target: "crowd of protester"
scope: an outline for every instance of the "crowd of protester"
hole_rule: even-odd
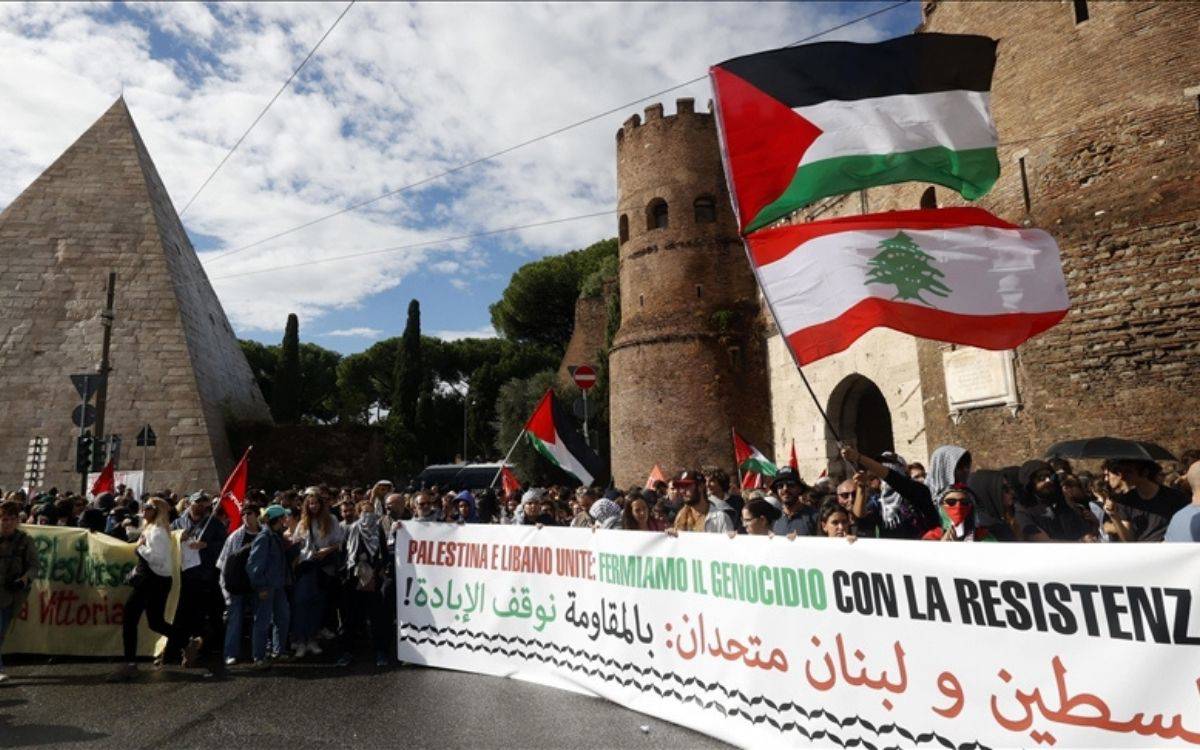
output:
[[[0,642],[38,569],[32,543],[19,524],[74,526],[136,544],[137,560],[123,622],[124,663],[113,679],[126,681],[137,675],[138,627],[142,619],[168,642],[156,662],[222,669],[246,660],[259,669],[283,660],[316,657],[330,649],[340,667],[351,665],[361,641],[369,643],[377,667],[389,666],[396,608],[391,530],[396,523],[499,524],[635,530],[673,534],[692,532],[762,535],[957,541],[1090,542],[1200,541],[1200,451],[1189,451],[1172,467],[1145,460],[1107,460],[1097,473],[1076,470],[1067,459],[1031,460],[1019,466],[976,470],[968,450],[945,445],[934,452],[927,468],[889,452],[875,459],[849,447],[842,449],[843,466],[855,468],[846,479],[824,477],[807,484],[793,468],[783,467],[760,488],[744,489],[721,469],[679,471],[672,479],[647,488],[533,487],[505,492],[410,487],[402,492],[385,480],[368,489],[319,486],[273,493],[252,491],[242,504],[240,525],[232,523],[204,491],[181,497],[170,490],[137,498],[124,486],[93,499],[52,490],[29,497],[22,491],[9,492],[0,509]],[[177,608],[172,623],[164,615],[172,586],[172,530],[181,531],[182,568]]]

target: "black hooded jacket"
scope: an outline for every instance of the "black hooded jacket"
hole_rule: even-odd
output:
[[[1019,469],[1020,491],[1015,515],[1021,532],[1027,539],[1041,532],[1046,534],[1052,541],[1077,541],[1090,531],[1082,516],[1071,507],[1064,495],[1056,473],[1047,462],[1035,459],[1025,462]],[[1038,496],[1033,480],[1034,476],[1042,470],[1050,471],[1053,484],[1052,497]]]
[[[986,529],[1000,541],[1015,541],[1016,537],[1012,529],[1005,520],[1003,494],[1006,481],[1003,471],[979,470],[972,473],[968,481],[968,486],[976,494],[975,518],[977,527]]]

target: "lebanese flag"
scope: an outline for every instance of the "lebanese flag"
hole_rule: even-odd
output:
[[[748,443],[733,429],[732,433],[736,464],[742,476],[741,485],[743,489],[752,489],[764,487],[763,477],[774,477],[779,469],[763,455],[759,450]]]
[[[947,208],[862,215],[763,230],[745,238],[763,293],[775,315],[777,324],[800,366],[844,350],[868,330],[881,326],[925,338],[995,350],[1011,349],[1059,322],[1068,312],[1069,302],[1057,245],[1045,231],[1012,225],[979,208]]]
[[[743,233],[751,233],[821,198],[877,186],[912,181],[945,185],[972,201],[989,192],[999,175],[996,131],[990,111],[990,87],[996,56],[996,41],[983,36],[921,33],[877,43],[825,42],[775,50],[732,59],[710,68],[726,173]]]
[[[111,493],[115,492],[115,481],[113,461],[110,459],[105,465],[90,489],[90,493],[94,498],[104,493]]]
[[[251,448],[247,448],[243,456],[227,479],[221,493],[220,506],[229,520],[228,532],[232,532],[242,525],[242,507],[247,493],[248,473],[248,458]]]
[[[501,475],[502,489],[505,494],[512,492],[521,492],[521,485],[514,473],[510,470],[508,466],[503,466],[501,470]]]
[[[644,489],[653,490],[657,482],[666,482],[667,479],[660,465],[657,462],[653,467],[645,484]]]
[[[554,465],[573,476],[586,486],[592,486],[602,472],[601,460],[587,445],[580,433],[570,423],[566,415],[554,399],[553,390],[548,390],[525,425],[526,435],[535,449]]]

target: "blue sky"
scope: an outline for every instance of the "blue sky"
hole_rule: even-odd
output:
[[[647,101],[373,205],[248,249],[257,240],[703,74],[709,65],[736,55],[780,46],[888,4],[848,3],[356,4],[305,69],[183,216],[192,240],[239,336],[277,343],[288,312],[301,316],[301,338],[348,354],[401,331],[409,299],[420,299],[424,331],[447,336],[491,335],[488,309],[520,264],[616,234],[614,215],[446,244],[434,240],[615,209],[614,132]],[[345,3],[201,4],[6,4],[0,5],[0,102],[0,171],[0,208],[13,198],[123,92],[177,209],[181,208],[343,8]],[[908,33],[921,19],[917,1],[825,37],[868,41]],[[662,97],[669,113],[677,96],[693,96],[700,107],[712,96],[706,80]],[[331,257],[397,247],[402,249],[338,262]]]

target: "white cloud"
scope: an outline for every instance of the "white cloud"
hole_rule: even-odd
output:
[[[443,330],[433,331],[430,335],[446,341],[454,341],[469,338],[495,338],[499,335],[491,325],[487,325],[473,330]]]
[[[358,4],[353,7],[291,88],[284,93],[185,215],[188,230],[217,238],[218,248],[200,255],[227,311],[240,330],[275,331],[290,311],[304,310],[307,324],[334,310],[359,308],[370,295],[393,288],[414,273],[479,273],[488,265],[480,240],[404,248],[353,260],[306,265],[332,256],[406,245],[615,208],[615,133],[621,122],[650,102],[641,103],[366,208],[224,258],[218,255],[645,95],[703,74],[710,64],[732,56],[784,44],[864,10],[818,4],[669,3],[583,4]],[[336,3],[86,5],[0,4],[0,164],[0,208],[7,204],[103,112],[122,90],[171,196],[181,208],[345,5]],[[615,234],[615,215],[500,235],[505,248],[522,254],[560,252]],[[711,94],[706,80],[661,97],[671,113],[677,96],[694,96],[701,111]],[[832,38],[878,38],[874,19],[836,33]]]
[[[357,338],[375,339],[380,337],[383,332],[383,330],[369,327],[353,327],[349,328],[332,330],[317,336],[334,337]]]

